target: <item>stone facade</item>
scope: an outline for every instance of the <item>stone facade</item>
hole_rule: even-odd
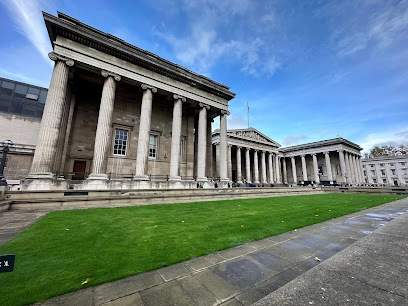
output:
[[[366,158],[362,159],[362,163],[364,174],[366,184],[372,184],[382,186],[408,186],[408,155],[398,155],[396,156],[385,156],[370,158]]]
[[[103,33],[61,13],[57,17],[44,13],[44,19],[54,49],[48,56],[55,62],[41,122],[29,120],[20,126],[15,126],[15,134],[6,135],[16,143],[20,135],[33,135],[29,137],[34,143],[21,140],[26,146],[19,145],[10,151],[10,159],[5,178],[25,176],[20,185],[22,190],[77,189],[205,188],[220,187],[249,183],[259,186],[282,185],[307,185],[321,183],[327,185],[350,183],[357,184],[364,182],[362,171],[359,146],[342,138],[338,138],[285,148],[281,148],[278,143],[253,128],[236,130],[227,130],[228,102],[236,96],[225,86],[138,48],[108,34]],[[23,153],[20,161],[13,158],[18,146]],[[212,123],[219,119],[220,129],[212,133]],[[9,120],[5,114],[0,120]]]
[[[113,36],[103,33],[61,13],[57,17],[44,13],[44,18],[53,48],[49,56],[55,64],[45,105],[35,153],[28,176],[22,183],[22,190],[75,188],[79,189],[132,188],[192,188],[210,186],[207,169],[212,155],[207,150],[211,135],[211,122],[218,117],[224,133],[222,144],[223,167],[226,171],[226,117],[228,113],[228,103],[235,95],[229,88],[131,45]],[[228,182],[227,172],[223,171],[222,181]]]
[[[364,179],[361,164],[361,156],[359,152],[363,149],[356,144],[342,138],[338,138],[289,147],[281,148],[279,144],[255,129],[227,130],[229,152],[227,160],[229,177],[235,184],[248,183],[260,186],[277,185],[281,184],[290,185],[304,185],[321,184],[325,185],[348,184],[364,184]],[[213,150],[215,158],[213,172],[215,176],[219,175],[218,163],[216,160],[219,155],[219,131],[215,131],[213,135]]]

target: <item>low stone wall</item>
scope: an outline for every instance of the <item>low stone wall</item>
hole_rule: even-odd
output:
[[[70,190],[60,191],[56,190],[52,191],[7,191],[6,197],[12,204],[11,209],[65,209],[99,207],[120,206],[135,206],[142,205],[208,201],[247,198],[254,198],[295,195],[304,194],[315,194],[323,192],[321,188],[304,187],[292,188],[246,188],[208,189],[187,189],[125,190],[121,189],[115,190]]]
[[[331,192],[348,193],[355,193],[376,194],[387,194],[404,195],[408,195],[408,187],[325,187],[321,189],[325,192],[328,192],[333,193]]]

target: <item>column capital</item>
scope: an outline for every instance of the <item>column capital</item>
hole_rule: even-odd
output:
[[[220,113],[224,115],[228,115],[229,117],[230,113],[228,110],[221,110]]]
[[[323,152],[324,155],[329,155],[329,154],[328,150],[327,152]]]
[[[245,146],[246,151],[250,151],[251,149],[252,148],[246,147]]]
[[[219,142],[214,142],[213,145],[219,145],[221,143]]]
[[[300,157],[305,157],[306,154],[301,154]]]
[[[314,153],[309,154],[312,156],[316,156],[318,154]]]
[[[293,160],[295,159],[295,156],[292,156],[290,157],[292,161]]]
[[[157,88],[146,84],[141,84],[141,88],[144,90],[150,89],[152,92],[152,93],[156,93],[157,92]]]
[[[254,152],[258,153],[256,152],[260,151],[258,149],[254,149]]]
[[[199,107],[202,108],[206,108],[208,111],[210,108],[210,106],[200,102],[199,104],[198,102]]]
[[[226,145],[229,147],[227,148],[232,148],[233,145],[231,144]]]
[[[74,65],[74,61],[71,59],[60,55],[54,52],[50,52],[48,55],[51,60],[54,61],[58,61],[58,60],[62,61],[68,66],[72,66]]]
[[[186,102],[186,98],[182,96],[175,94],[173,96],[174,100],[178,100],[179,98],[182,102]]]
[[[101,72],[102,76],[106,78],[106,77],[110,76],[114,78],[115,81],[120,81],[122,77],[117,74],[106,70],[102,70]]]
[[[239,149],[242,149],[242,146],[235,146]]]
[[[338,154],[339,153],[343,152],[344,154],[344,150],[342,149],[337,150]]]
[[[261,150],[261,152],[265,154],[266,153],[268,152],[265,150]]]

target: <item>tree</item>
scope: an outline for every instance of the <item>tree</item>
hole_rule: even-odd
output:
[[[378,146],[374,146],[370,151],[369,156],[372,157],[391,156],[401,155],[408,154],[408,144],[404,145],[400,145],[397,147],[384,145],[380,147]]]

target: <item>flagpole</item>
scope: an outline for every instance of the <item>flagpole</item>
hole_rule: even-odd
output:
[[[247,101],[247,111],[248,125],[248,130],[250,126],[249,115],[249,105]]]

